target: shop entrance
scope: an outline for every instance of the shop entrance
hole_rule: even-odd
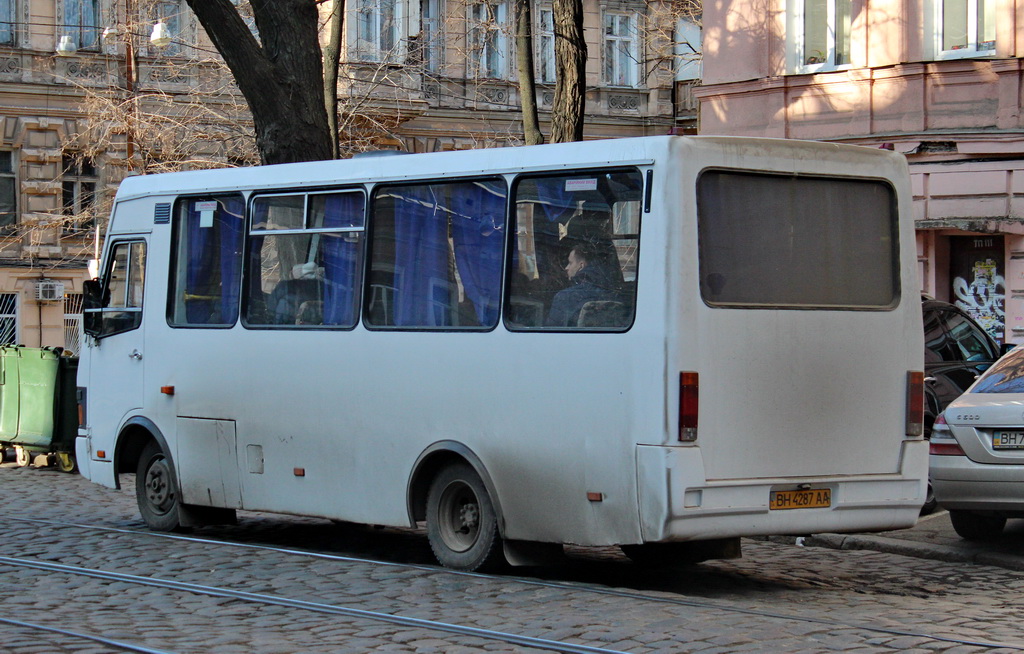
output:
[[[950,236],[950,279],[952,283],[951,301],[971,315],[978,324],[1000,343],[1004,343],[1005,323],[1004,237],[1000,235]]]

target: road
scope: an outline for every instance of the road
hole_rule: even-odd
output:
[[[238,526],[198,529],[186,540],[147,532],[136,512],[133,490],[107,490],[72,474],[0,464],[0,650],[11,654],[141,652],[291,653],[296,652],[824,652],[963,652],[1024,651],[1024,630],[1016,613],[1024,599],[1024,571],[961,561],[940,561],[890,552],[796,545],[792,540],[744,540],[744,558],[672,570],[644,571],[611,549],[569,548],[564,564],[545,569],[517,569],[497,576],[454,573],[435,566],[424,535],[419,531],[340,525],[318,520],[242,512]],[[919,544],[938,537],[923,532],[943,532],[942,515],[923,524]],[[1024,533],[1003,538],[996,549],[1021,550]],[[958,541],[947,542],[931,544],[955,549]]]

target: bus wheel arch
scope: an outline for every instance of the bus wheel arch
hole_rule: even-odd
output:
[[[114,463],[116,487],[121,489],[120,478],[120,473],[136,473],[142,452],[149,442],[154,441],[171,461],[173,470],[173,458],[167,442],[159,428],[150,420],[141,416],[136,416],[127,420],[121,429],[118,437],[114,455]]]
[[[438,560],[448,567],[469,570],[498,567],[504,560],[502,544],[504,525],[500,504],[493,483],[479,458],[468,448],[458,442],[440,442],[432,445],[418,458],[408,485],[408,508],[412,522],[426,521],[429,540]],[[460,511],[460,506],[469,507],[469,512]]]
[[[117,474],[117,487],[120,488],[120,473],[136,472],[135,488],[138,507],[142,518],[151,529],[162,531],[178,531],[182,526],[179,514],[181,509],[180,492],[171,451],[160,430],[148,419],[138,416],[128,420],[122,429],[116,446],[114,463]]]

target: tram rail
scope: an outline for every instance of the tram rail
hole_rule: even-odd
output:
[[[1024,651],[1024,643],[1000,642],[947,636],[864,623],[729,605],[724,602],[660,595],[610,588],[592,584],[568,583],[515,576],[456,571],[438,566],[356,557],[301,549],[232,541],[213,538],[20,517],[4,517],[3,520],[37,524],[51,528],[70,528],[178,541],[206,545],[261,551],[333,561],[429,571],[441,574],[486,579],[500,579],[505,582],[647,602],[747,615],[774,620],[782,620],[858,630],[878,635],[919,638],[961,646],[996,648]],[[615,651],[457,625],[370,611],[349,607],[296,600],[277,596],[104,571],[0,555],[0,564],[35,568],[43,570],[160,587],[183,591],[347,616],[494,640],[558,652],[606,653]]]

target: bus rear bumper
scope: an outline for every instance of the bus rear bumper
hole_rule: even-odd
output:
[[[903,441],[899,472],[884,474],[708,481],[704,475],[704,466],[699,447],[637,446],[637,456],[642,535],[644,542],[671,542],[747,536],[840,532],[883,531],[911,527],[916,521],[926,496],[928,443],[924,441]],[[800,490],[829,492],[817,493],[819,506],[807,507],[800,506],[772,507],[771,502],[776,490],[795,491]]]

